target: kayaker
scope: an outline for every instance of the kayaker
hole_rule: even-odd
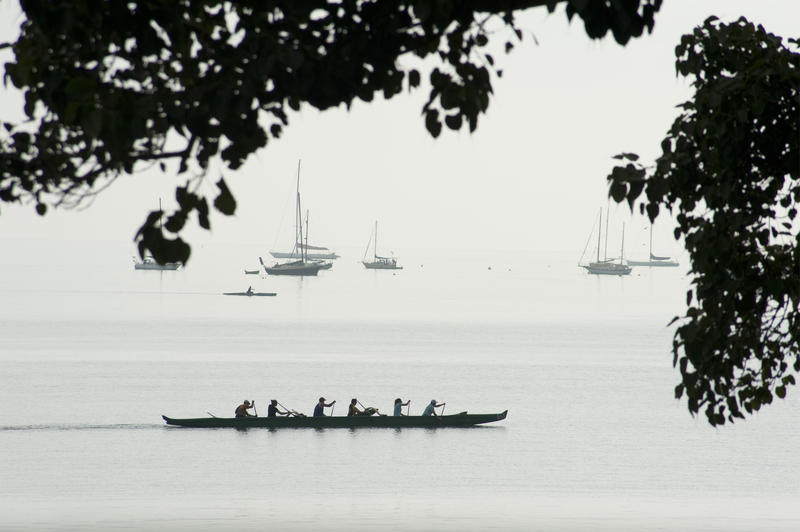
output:
[[[348,413],[347,416],[352,416],[363,415],[363,411],[362,411],[356,406],[357,402],[357,398],[353,398],[355,399],[352,399],[348,409]]]
[[[402,414],[401,410],[403,406],[407,406],[410,404],[410,400],[403,403],[401,399],[397,398],[394,403],[394,416],[402,416],[405,414]]]
[[[313,417],[323,417],[325,416],[324,412],[324,408],[332,406],[337,402],[335,400],[330,403],[326,403],[324,397],[320,397],[318,403],[314,409]]]
[[[244,400],[244,402],[235,409],[235,418],[250,417],[255,417],[254,414],[251,414],[247,411],[251,408],[254,408],[254,400],[252,403],[248,400]]]
[[[246,294],[248,295],[252,295],[253,292],[252,287],[253,286],[249,286],[247,291]]]
[[[434,398],[426,407],[423,412],[421,416],[439,416],[434,409],[445,405],[446,403],[437,404],[436,400]]]
[[[282,411],[278,408],[278,404],[277,400],[273,399],[270,403],[268,407],[268,417],[276,417],[279,415],[283,416],[287,416],[291,413],[287,411]]]

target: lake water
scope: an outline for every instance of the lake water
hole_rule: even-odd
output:
[[[37,247],[9,240],[0,261],[0,531],[82,530],[296,530],[787,531],[800,529],[797,399],[794,393],[745,422],[717,429],[690,415],[672,393],[679,376],[671,365],[669,319],[682,312],[688,283],[683,269],[636,269],[629,278],[596,278],[576,268],[576,257],[527,253],[442,253],[421,249],[400,257],[404,271],[363,271],[357,250],[345,250],[333,269],[305,279],[243,275],[258,264],[252,248],[210,244],[196,251],[188,268],[174,272],[133,271],[129,250],[116,244],[47,242]],[[250,430],[169,428],[159,416],[229,415],[244,398],[254,399],[261,414],[272,397],[289,407],[310,413],[319,395],[338,400],[333,414],[343,414],[350,397],[389,412],[395,396],[411,400],[412,415],[433,398],[446,402],[445,413],[510,411],[503,422],[469,429]],[[220,293],[248,288],[279,293],[275,298],[231,298]]]

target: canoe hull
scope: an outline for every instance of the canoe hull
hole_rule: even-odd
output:
[[[200,428],[266,428],[270,429],[285,428],[425,428],[465,427],[505,420],[508,410],[500,413],[486,414],[470,414],[463,412],[458,414],[442,416],[353,416],[349,417],[341,416],[311,417],[261,417],[227,418],[214,417],[200,418],[177,419],[161,416],[167,424],[173,426]]]

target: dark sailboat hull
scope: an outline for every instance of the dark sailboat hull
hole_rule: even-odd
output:
[[[173,426],[200,428],[266,428],[270,429],[285,428],[425,428],[466,427],[504,420],[507,415],[507,410],[500,413],[486,414],[470,414],[463,412],[457,414],[434,417],[435,416],[337,416],[315,417],[260,417],[226,418],[215,417],[199,418],[177,419],[162,416],[166,423]]]
[[[316,276],[322,267],[318,265],[308,265],[310,266],[294,267],[283,267],[279,266],[273,267],[265,267],[265,271],[270,275],[304,276]]]

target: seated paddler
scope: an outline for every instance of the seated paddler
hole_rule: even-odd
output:
[[[250,417],[254,417],[255,415],[248,412],[249,408],[254,408],[254,400],[252,403],[248,400],[244,400],[242,404],[236,407],[235,412],[235,418]]]
[[[358,400],[355,398],[353,398],[350,403],[347,416],[355,416],[362,415],[365,413],[357,407]]]
[[[316,417],[325,417],[324,408],[329,407],[334,405],[336,401],[335,400],[327,404],[324,397],[320,397],[318,402],[314,409],[313,416]]]
[[[421,416],[439,416],[434,409],[445,405],[445,403],[438,404],[434,398],[426,407],[423,412]]]
[[[394,402],[394,411],[393,415],[396,416],[405,416],[402,412],[402,408],[403,406],[407,406],[410,404],[410,400],[409,400],[404,403],[403,403],[401,398],[397,398]]]
[[[287,416],[291,413],[287,411],[283,411],[279,409],[279,404],[277,400],[273,399],[270,403],[268,407],[268,417]]]

